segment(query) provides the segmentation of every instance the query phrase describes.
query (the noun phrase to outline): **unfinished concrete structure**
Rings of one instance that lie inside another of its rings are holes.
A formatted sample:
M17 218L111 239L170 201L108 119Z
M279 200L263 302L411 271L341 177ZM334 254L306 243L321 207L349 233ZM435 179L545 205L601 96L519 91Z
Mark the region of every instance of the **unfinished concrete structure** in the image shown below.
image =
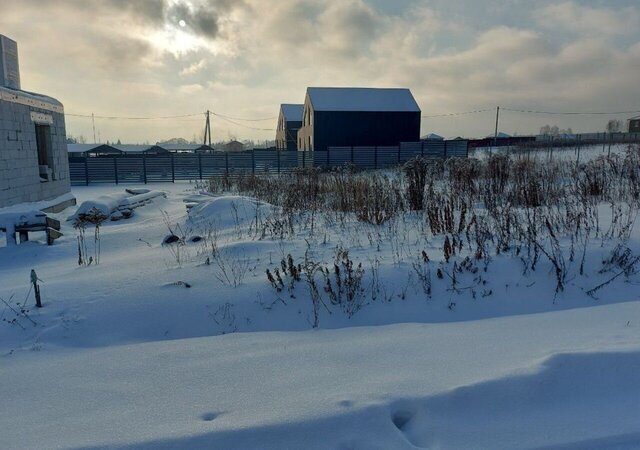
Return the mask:
M53 201L48 209L55 210L74 202L70 194L70 182L66 140L64 109L61 103L50 97L21 90L20 85L16 43L0 34L0 60L0 138L0 208L26 202ZM61 205L56 209L55 199L60 199Z

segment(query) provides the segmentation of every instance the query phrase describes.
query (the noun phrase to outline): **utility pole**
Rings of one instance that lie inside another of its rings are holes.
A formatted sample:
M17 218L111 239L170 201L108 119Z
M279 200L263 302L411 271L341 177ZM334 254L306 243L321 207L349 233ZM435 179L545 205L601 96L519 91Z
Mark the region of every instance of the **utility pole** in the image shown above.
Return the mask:
M96 137L95 120L94 113L92 113L92 117L93 133L94 140L93 141L94 144L98 142L96 142Z
M211 137L210 116L210 112L208 109L205 114L206 118L205 123L204 140L203 144L206 145L208 144L210 148L211 146Z
M499 113L500 109L497 105L496 114L495 130L494 135L494 147L497 147L498 127L499 127Z

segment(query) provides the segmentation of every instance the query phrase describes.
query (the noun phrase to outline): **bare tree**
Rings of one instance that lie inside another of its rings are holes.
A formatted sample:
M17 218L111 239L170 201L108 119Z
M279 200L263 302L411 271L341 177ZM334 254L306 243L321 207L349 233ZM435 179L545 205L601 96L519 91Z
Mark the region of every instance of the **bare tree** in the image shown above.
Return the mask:
M606 131L609 133L616 133L621 131L622 127L622 123L620 120L616 119L612 119L610 120L609 120L606 127Z

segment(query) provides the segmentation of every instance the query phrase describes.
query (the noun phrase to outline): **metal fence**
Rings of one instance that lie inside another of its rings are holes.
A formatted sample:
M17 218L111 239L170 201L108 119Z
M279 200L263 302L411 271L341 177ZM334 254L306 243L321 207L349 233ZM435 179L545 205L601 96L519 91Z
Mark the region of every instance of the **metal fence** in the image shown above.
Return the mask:
M173 182L183 180L199 180L215 177L249 173L256 174L266 173L277 174L290 172L298 168L309 167L333 168L351 164L362 169L381 169L401 164L417 156L432 158L467 157L468 143L464 140L452 141L428 141L412 143L402 143L398 146L384 147L330 147L325 151L307 152L256 150L237 152L222 152L210 154L174 154L75 156L69 156L71 185L87 185L93 183L134 183Z

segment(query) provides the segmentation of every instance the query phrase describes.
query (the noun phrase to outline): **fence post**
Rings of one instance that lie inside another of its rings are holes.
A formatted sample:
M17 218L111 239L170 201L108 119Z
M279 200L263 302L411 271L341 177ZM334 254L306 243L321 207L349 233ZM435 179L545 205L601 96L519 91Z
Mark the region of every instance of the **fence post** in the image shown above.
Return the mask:
M401 162L401 143L398 143L397 163L399 166Z
M579 134L578 138L577 155L577 159L576 163L579 164L580 159L581 143L581 137Z
M255 149L251 151L252 161L252 174L256 175L255 174Z
M448 142L446 141L444 141L444 149L443 158L446 159L447 157L447 152Z
M350 153L350 160L352 165L354 165L355 164L354 159L354 148L355 147L351 146Z
M201 154L198 154L198 159L199 175L199 179L201 180L203 179L202 172L202 161Z
M88 156L85 156L84 159L85 177L86 184L88 187L89 183L89 179L88 162Z
M277 160L277 173L280 174L280 165L281 167L280 160L280 151L278 150L276 150Z
M424 157L424 147L425 143L423 140L421 143L421 157Z
M113 156L114 168L115 184L118 185L119 183L118 175L118 171L117 156L115 155Z
M374 148L374 169L377 169L378 167L377 156L377 152L378 148L376 145Z
M304 170L306 163L306 159L305 154L306 156L306 151L303 150L302 153L302 167Z
M147 174L146 161L146 157L144 153L142 154L143 168L143 178L144 184L147 184Z
M228 178L229 174L229 160L228 162L229 153L227 152L225 152L225 174Z
M327 147L326 165L328 169L330 166L330 147Z

